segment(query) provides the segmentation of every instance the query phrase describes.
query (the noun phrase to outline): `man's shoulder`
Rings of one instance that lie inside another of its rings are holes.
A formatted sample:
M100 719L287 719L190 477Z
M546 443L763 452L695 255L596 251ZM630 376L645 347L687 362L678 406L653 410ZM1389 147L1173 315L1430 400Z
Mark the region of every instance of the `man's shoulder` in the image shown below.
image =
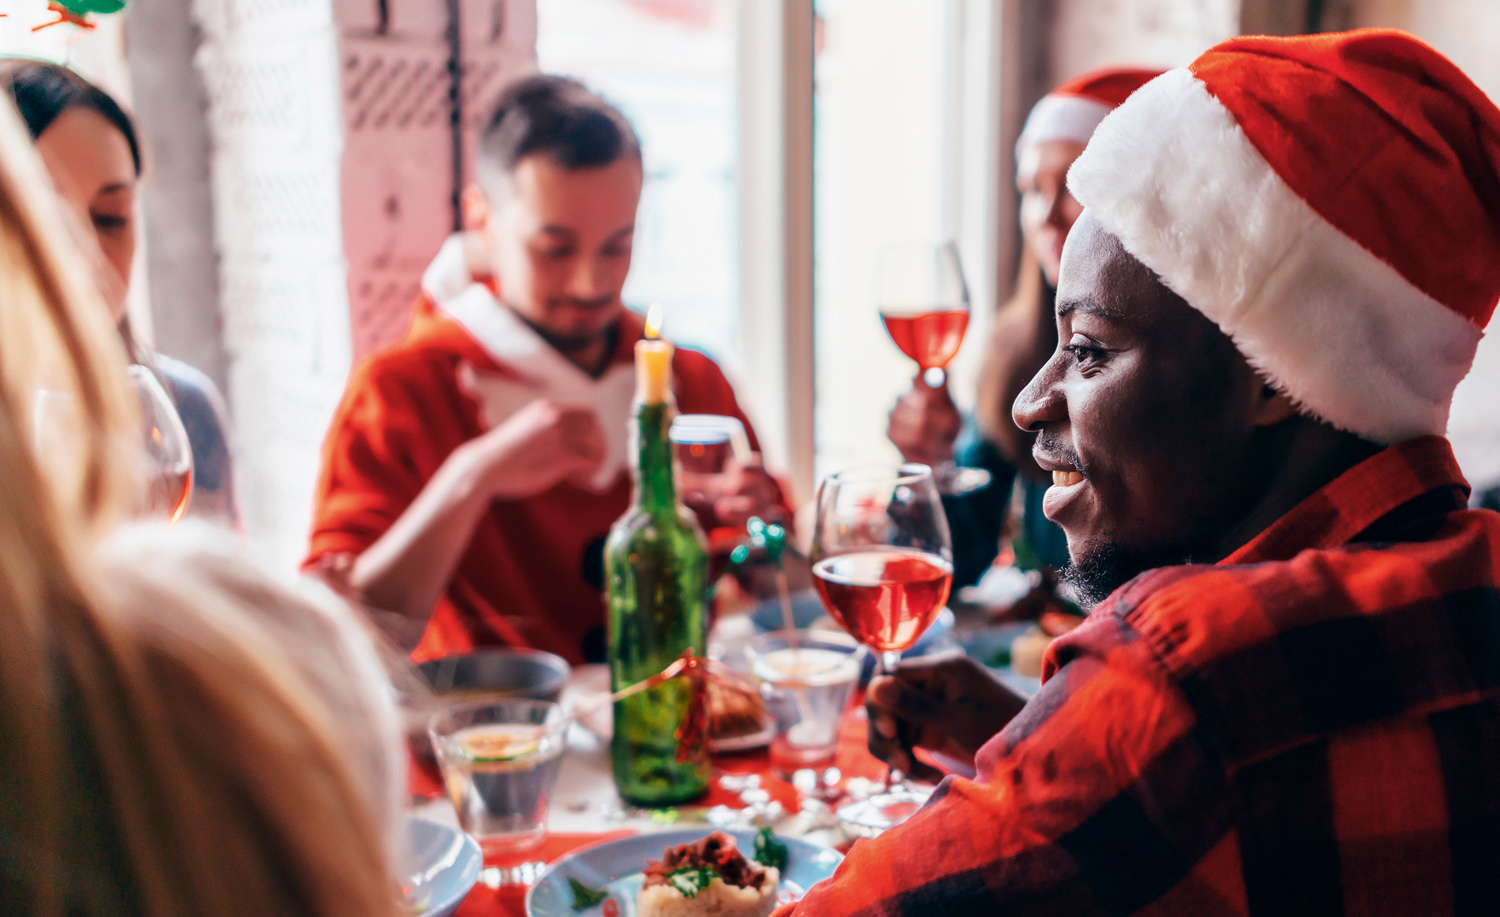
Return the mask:
M1314 736L1455 702L1489 681L1487 670L1500 667L1500 658L1478 658L1495 650L1491 633L1500 626L1500 520L1474 510L1452 513L1431 540L1396 544L1354 544L1334 549L1304 551L1286 560L1241 565L1173 567L1150 571L1118 590L1097 613L1110 615L1141 640L1188 697L1209 728L1218 732L1228 760L1247 760Z
M1441 529L1427 540L1398 543L1355 543L1330 549L1306 550L1284 560L1235 565L1187 565L1150 570L1121 587L1106 601L1109 612L1161 637L1161 649L1187 663L1208 659L1291 630L1355 616L1365 619L1423 603L1441 601L1451 593L1497 587L1497 566L1489 561L1500 558L1500 515L1464 510L1449 513Z

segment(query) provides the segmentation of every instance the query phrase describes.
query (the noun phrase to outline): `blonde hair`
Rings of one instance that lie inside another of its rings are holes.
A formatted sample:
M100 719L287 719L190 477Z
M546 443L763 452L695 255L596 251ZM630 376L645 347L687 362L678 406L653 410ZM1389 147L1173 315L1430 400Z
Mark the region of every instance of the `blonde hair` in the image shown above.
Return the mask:
M12 106L0 101L0 775L0 913L35 915L384 915L398 912L389 865L399 817L400 758L396 756L395 716L370 644L346 606L268 581L200 531L118 528L134 493L125 461L138 436L121 343L93 286L87 261L70 245L45 175ZM76 406L71 448L38 459L32 447L33 404L40 387L64 393Z

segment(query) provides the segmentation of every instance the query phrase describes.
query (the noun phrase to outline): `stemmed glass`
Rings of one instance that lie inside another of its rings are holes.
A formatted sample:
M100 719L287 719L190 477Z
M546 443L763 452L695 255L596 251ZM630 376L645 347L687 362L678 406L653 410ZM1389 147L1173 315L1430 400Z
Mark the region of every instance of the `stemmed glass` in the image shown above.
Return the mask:
M172 523L179 521L185 513L192 493L193 459L187 433L173 402L152 371L142 365L134 364L128 368L130 383L139 400L142 420L144 485L140 508L146 513L165 517Z
M960 348L969 323L971 304L957 248L951 239L935 243L909 243L887 246L880 252L877 273L877 303L885 329L904 354L916 361L928 386L939 389L947 386L946 368ZM950 459L933 470L941 494L955 496L978 490L989 483L992 475L984 469L959 467Z
M139 402L141 425L141 449L137 457L141 464L137 478L141 485L137 497L137 510L144 514L164 517L171 523L177 522L185 513L192 491L193 459L186 431L171 399L154 374L144 366L132 365L128 368L129 383ZM44 388L36 393L33 408L34 444L37 454L43 458L76 449L81 420L75 395Z
M952 579L952 540L931 467L909 463L897 465L876 465L845 470L825 477L818 488L811 550L815 585L827 611L850 635L879 654L878 672L892 675L903 651L911 647L939 615L949 596ZM891 768L885 793L840 809L840 819L878 832L901 822L925 801L925 795L906 785L901 771Z

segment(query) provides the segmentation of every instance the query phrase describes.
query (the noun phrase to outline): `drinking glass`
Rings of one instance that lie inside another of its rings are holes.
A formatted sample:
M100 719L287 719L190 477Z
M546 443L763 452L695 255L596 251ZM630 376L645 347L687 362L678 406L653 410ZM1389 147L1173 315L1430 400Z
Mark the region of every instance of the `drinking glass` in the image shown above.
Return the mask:
M879 673L892 674L903 651L911 647L936 618L948 599L952 578L951 536L931 467L907 462L899 465L875 465L841 471L824 478L818 489L811 549L815 586L830 615L854 638L878 653ZM921 805L926 797L904 783L903 774L892 768L886 792L844 809L866 807L850 813L840 810L841 820L857 816L876 830L896 824Z
M128 370L131 385L139 401L142 419L143 475L142 510L146 513L165 517L172 523L179 521L185 513L192 493L193 461L191 449L184 425L171 399L153 372L141 365L131 365Z
M707 414L685 414L674 418L669 433L678 473L676 478L683 503L696 513L709 544L709 583L716 583L728 567L730 554L744 539L744 528L729 525L718 517L714 509L713 495L718 492L714 479L730 470L730 462L742 467L758 464L761 457L751 449L744 425L739 419L731 416Z
M477 839L485 855L487 869L496 870L491 885L529 884L545 867L538 853L546 835L546 821L567 738L562 708L553 702L524 699L489 699L456 704L432 716L428 731L444 778L445 787L461 828Z
M770 747L770 761L773 774L791 782L798 771L810 771L815 775L814 790L820 794L838 783L840 775L834 767L841 719L862 670L865 646L846 636L831 631L799 630L793 632L775 631L759 635L749 642L744 650L753 674L779 725Z
M947 240L934 243L910 243L887 246L880 252L877 273L877 304L886 330L901 351L918 364L926 384L936 389L947 386L946 368L962 344L970 316L970 300L956 244ZM990 482L991 474L984 469L959 467L950 459L934 469L934 476L942 495L961 495L982 488Z
M131 365L128 369L128 381L138 400L141 422L141 452L135 457L140 465L137 477L139 488L136 499L137 510L144 514L165 517L171 524L180 520L186 511L192 493L193 457L185 428L171 399L154 374L145 366ZM76 450L82 422L76 396L67 392L44 389L36 393L33 406L33 436L36 453L43 458Z

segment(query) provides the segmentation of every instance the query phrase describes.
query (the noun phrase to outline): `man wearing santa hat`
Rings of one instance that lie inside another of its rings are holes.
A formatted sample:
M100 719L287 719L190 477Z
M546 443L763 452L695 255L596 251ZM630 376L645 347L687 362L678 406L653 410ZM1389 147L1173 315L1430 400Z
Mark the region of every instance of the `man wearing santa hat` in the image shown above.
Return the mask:
M632 487L626 463L627 429L635 386L634 345L643 335L643 320L621 303L643 179L640 143L623 114L575 80L536 74L507 88L478 146L478 182L462 200L469 234L452 237L423 276L421 298L408 337L356 365L325 442L308 565L343 583L368 605L397 615L393 632L422 635L413 655L418 661L494 645L542 648L576 662L603 659L602 545L611 525L627 510ZM703 354L678 347L671 362L675 395L682 412L729 415L744 423L753 449L754 435L719 367ZM713 482L710 510L723 522L776 511L781 492L760 467L736 467Z
M1046 361L1056 346L1053 307L1063 244L1082 208L1066 188L1066 174L1106 115L1162 70L1110 68L1086 73L1065 82L1035 103L1015 147L1015 176L1024 249L1013 296L994 311L986 340L974 413L966 420L960 413L946 384L928 386L921 371L890 413L887 435L906 461L935 465L951 459L963 466L983 468L991 474L990 484L973 492L942 497L953 540L954 588L973 584L990 569L999 552L1015 485L1021 489L1020 518L1009 521L1017 542L1024 542L1048 578L1016 606L1042 610L1056 607L1051 599L1055 570L1067 564L1066 545L1060 530L1042 516L1040 503L1048 478L1030 457L1033 436L1015 428L1009 409L1019 391Z
M1464 508L1468 489L1444 437L1450 400L1500 296L1500 111L1448 60L1403 32L1366 31L1287 39L1248 37L1228 41L1142 88L1102 124L1068 180L1085 211L1068 239L1056 306L1060 347L1015 403L1015 421L1038 434L1035 458L1054 475L1045 510L1066 532L1079 589L1102 600L1082 626L1050 647L1041 691L1022 708L977 754L977 779L947 778L921 813L875 840L858 842L837 873L797 904L799 914L1029 913L1105 914L1500 913L1500 516ZM906 674L881 689L929 745L975 733L973 703Z

